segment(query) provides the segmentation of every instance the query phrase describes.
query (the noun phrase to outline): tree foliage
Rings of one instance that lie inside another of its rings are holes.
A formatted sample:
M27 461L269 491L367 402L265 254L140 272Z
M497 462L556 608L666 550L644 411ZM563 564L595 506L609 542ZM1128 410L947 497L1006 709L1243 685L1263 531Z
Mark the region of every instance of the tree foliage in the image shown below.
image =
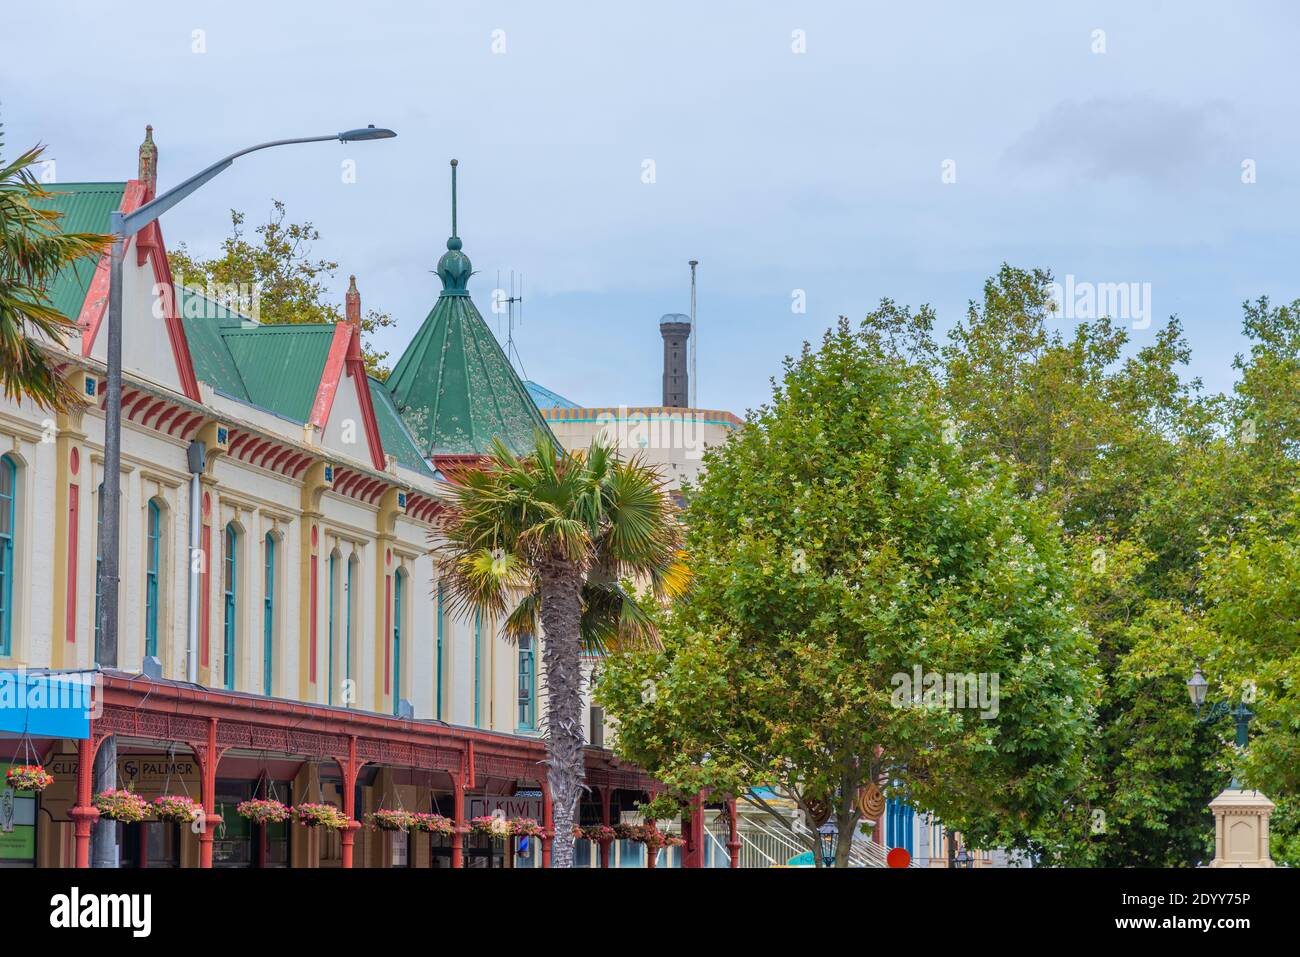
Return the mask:
M208 290L223 305L246 314L253 306L253 293L256 289L257 318L263 323L335 323L345 319L342 308L330 300L324 283L338 270L338 262L311 257L311 247L321 235L311 222L286 222L286 206L281 200L273 200L271 212L265 223L255 228L255 240L245 234L245 213L231 210L231 234L222 241L221 254L209 260L194 256L183 242L169 253L169 262L176 282L199 291ZM383 379L390 371L384 364L388 354L363 345L363 352L369 373ZM395 323L389 314L371 309L362 316L361 327L365 335Z
M1067 818L1087 811L1076 803L1093 689L1088 669L1092 648L1070 605L1066 557L1047 511L1017 495L1009 469L972 459L945 436L945 421L915 369L891 356L886 341L840 323L817 349L788 362L772 397L726 445L707 453L702 481L690 498L686 519L693 586L667 622L662 648L612 655L606 662L598 696L618 724L618 748L657 775L682 799L704 786L736 795L755 785L778 785L805 807L830 800L842 834L858 826L857 789L873 780L983 841L1024 847L1052 841ZM996 697L961 704L899 682L921 674L997 677ZM848 841L841 841L841 864L847 862Z
M7 163L0 159L0 386L9 399L29 398L46 409L65 410L80 402L78 391L58 374L52 357L41 344L61 345L74 326L74 318L61 315L52 304L47 291L60 272L84 257L100 255L111 247L111 236L62 232L58 226L62 214L41 204L58 194L45 189L32 171L40 161L45 147L36 146Z

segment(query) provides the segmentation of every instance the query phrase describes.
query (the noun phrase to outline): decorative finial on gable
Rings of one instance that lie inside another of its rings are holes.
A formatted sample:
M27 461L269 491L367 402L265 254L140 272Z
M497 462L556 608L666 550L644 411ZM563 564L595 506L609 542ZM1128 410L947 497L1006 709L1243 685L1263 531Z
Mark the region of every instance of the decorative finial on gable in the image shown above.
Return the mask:
M139 148L138 178L145 186L147 194L146 200L153 198L156 192L157 162L158 151L152 137L152 126L147 124L145 138Z
M451 235L446 242L447 251L438 262L437 271L443 285L443 295L469 296L466 285L473 271L469 258L462 252L462 241L458 235L457 226L457 173L458 161L453 158L450 162L452 193L451 197L452 225Z

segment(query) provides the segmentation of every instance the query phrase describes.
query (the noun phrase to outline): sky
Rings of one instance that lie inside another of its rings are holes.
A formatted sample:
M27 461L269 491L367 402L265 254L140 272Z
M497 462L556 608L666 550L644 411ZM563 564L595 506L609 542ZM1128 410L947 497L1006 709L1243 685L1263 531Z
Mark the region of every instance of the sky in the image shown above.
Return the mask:
M449 158L459 159L459 231L477 272L469 287L490 325L506 335L490 304L497 277L524 276L523 320L513 335L527 376L583 405L659 404L662 313L689 312L689 259L698 259L698 406L742 413L766 400L783 359L844 315L860 319L883 298L936 307L941 334L959 320L1001 263L1050 269L1071 295L1136 283L1125 320L1137 349L1173 314L1182 319L1194 356L1188 371L1215 392L1232 389L1244 299L1300 299L1294 210L1300 197L1299 65L1294 53L1300 6L1283 2L961 3L676 2L638 3L134 2L128 5L47 1L8 8L0 41L0 107L5 155L45 142L57 182L132 178L145 123L154 125L162 190L236 149L271 139L327 133L371 123L398 131L392 141L284 147L248 155L162 218L167 244L215 254L234 207L260 222L279 198L293 221L311 220L322 234L312 254L341 264L329 287L338 302L355 272L364 304L398 320L373 342L396 359L432 306L440 287L433 269L449 235ZM1089 315L1085 297L1060 317L1062 331Z

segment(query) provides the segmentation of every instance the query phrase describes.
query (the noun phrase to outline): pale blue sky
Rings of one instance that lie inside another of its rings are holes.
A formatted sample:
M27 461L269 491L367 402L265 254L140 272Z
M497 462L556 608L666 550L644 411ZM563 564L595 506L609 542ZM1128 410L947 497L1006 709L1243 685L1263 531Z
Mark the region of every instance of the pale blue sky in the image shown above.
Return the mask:
M231 206L259 219L275 196L325 234L315 253L339 261L338 299L355 271L365 305L390 311L400 322L377 342L397 354L424 317L439 288L432 271L449 231L447 159L461 160L460 233L479 273L470 288L494 328L489 299L498 271L527 274L524 324L516 335L529 376L584 404L659 402L659 315L688 310L688 259L700 259L699 405L742 411L764 400L782 358L844 314L858 318L882 297L935 305L946 329L1003 260L1093 282L1150 282L1156 324L1132 334L1140 346L1171 312L1183 319L1196 356L1191 371L1214 389L1230 389L1243 298L1300 298L1294 211L1300 198L1299 68L1294 54L1300 9L1288 3L674 3L249 3L43 3L7 10L0 45L0 109L8 154L37 141L48 143L61 181L127 179L146 123L154 124L164 188L233 149L278 136L315 134L372 122L399 131L391 142L293 147L247 157L163 219L166 238L211 253L226 231ZM807 290L807 313L791 312L792 290ZM357 183L342 183L343 159L356 159ZM1255 160L1258 182L1242 184L1241 162ZM957 182L941 182L941 163L956 160ZM205 30L206 53L192 53L193 30ZM656 183L641 182L645 159L656 162ZM806 54L791 52L794 30L806 35ZM1094 30L1105 30L1106 53L1094 53ZM504 31L505 53L493 52L494 30Z

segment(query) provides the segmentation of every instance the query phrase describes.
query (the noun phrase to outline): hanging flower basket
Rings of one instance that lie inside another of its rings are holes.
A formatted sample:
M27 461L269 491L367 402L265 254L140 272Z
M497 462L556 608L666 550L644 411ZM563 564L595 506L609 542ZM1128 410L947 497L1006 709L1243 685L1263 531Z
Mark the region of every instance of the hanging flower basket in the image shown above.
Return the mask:
M319 803L304 803L293 806L292 812L295 819L298 823L308 827L319 827L336 830L340 830L348 826L348 818L342 811L331 805Z
M266 799L253 799L244 801L237 805L236 812L244 818L263 825L284 822L290 817L290 808L279 801Z
M161 821L182 824L192 823L202 815L202 807L195 801L185 796L165 795L155 799L152 806L154 816Z
M621 840L636 840L639 826L621 823L612 827L615 838Z
M404 810L385 810L381 809L366 815L366 823L376 830L385 831L403 832L411 830L413 814Z
M450 835L455 832L454 820L436 813L417 812L410 814L411 821L410 830L416 832L432 833Z
M647 825L643 825L636 828L632 840L645 845L647 849L656 851L664 847L677 847L684 846L685 842L683 837L662 833L657 828Z
M150 805L145 799L129 789L108 789L94 796L92 803L99 810L101 817L124 823L137 823L142 821L150 814Z
M7 783L15 790L24 791L41 792L53 783L54 777L40 765L23 765L10 767L7 772Z
M582 829L584 839L598 842L615 840L617 837L616 829L608 825L601 824L586 827Z
M509 821L515 835L533 838L543 838L545 835L545 828L534 819L528 818L516 818Z
M469 825L471 832L488 835L494 839L501 840L511 836L514 832L512 822L503 817L495 816L481 816L470 820Z

